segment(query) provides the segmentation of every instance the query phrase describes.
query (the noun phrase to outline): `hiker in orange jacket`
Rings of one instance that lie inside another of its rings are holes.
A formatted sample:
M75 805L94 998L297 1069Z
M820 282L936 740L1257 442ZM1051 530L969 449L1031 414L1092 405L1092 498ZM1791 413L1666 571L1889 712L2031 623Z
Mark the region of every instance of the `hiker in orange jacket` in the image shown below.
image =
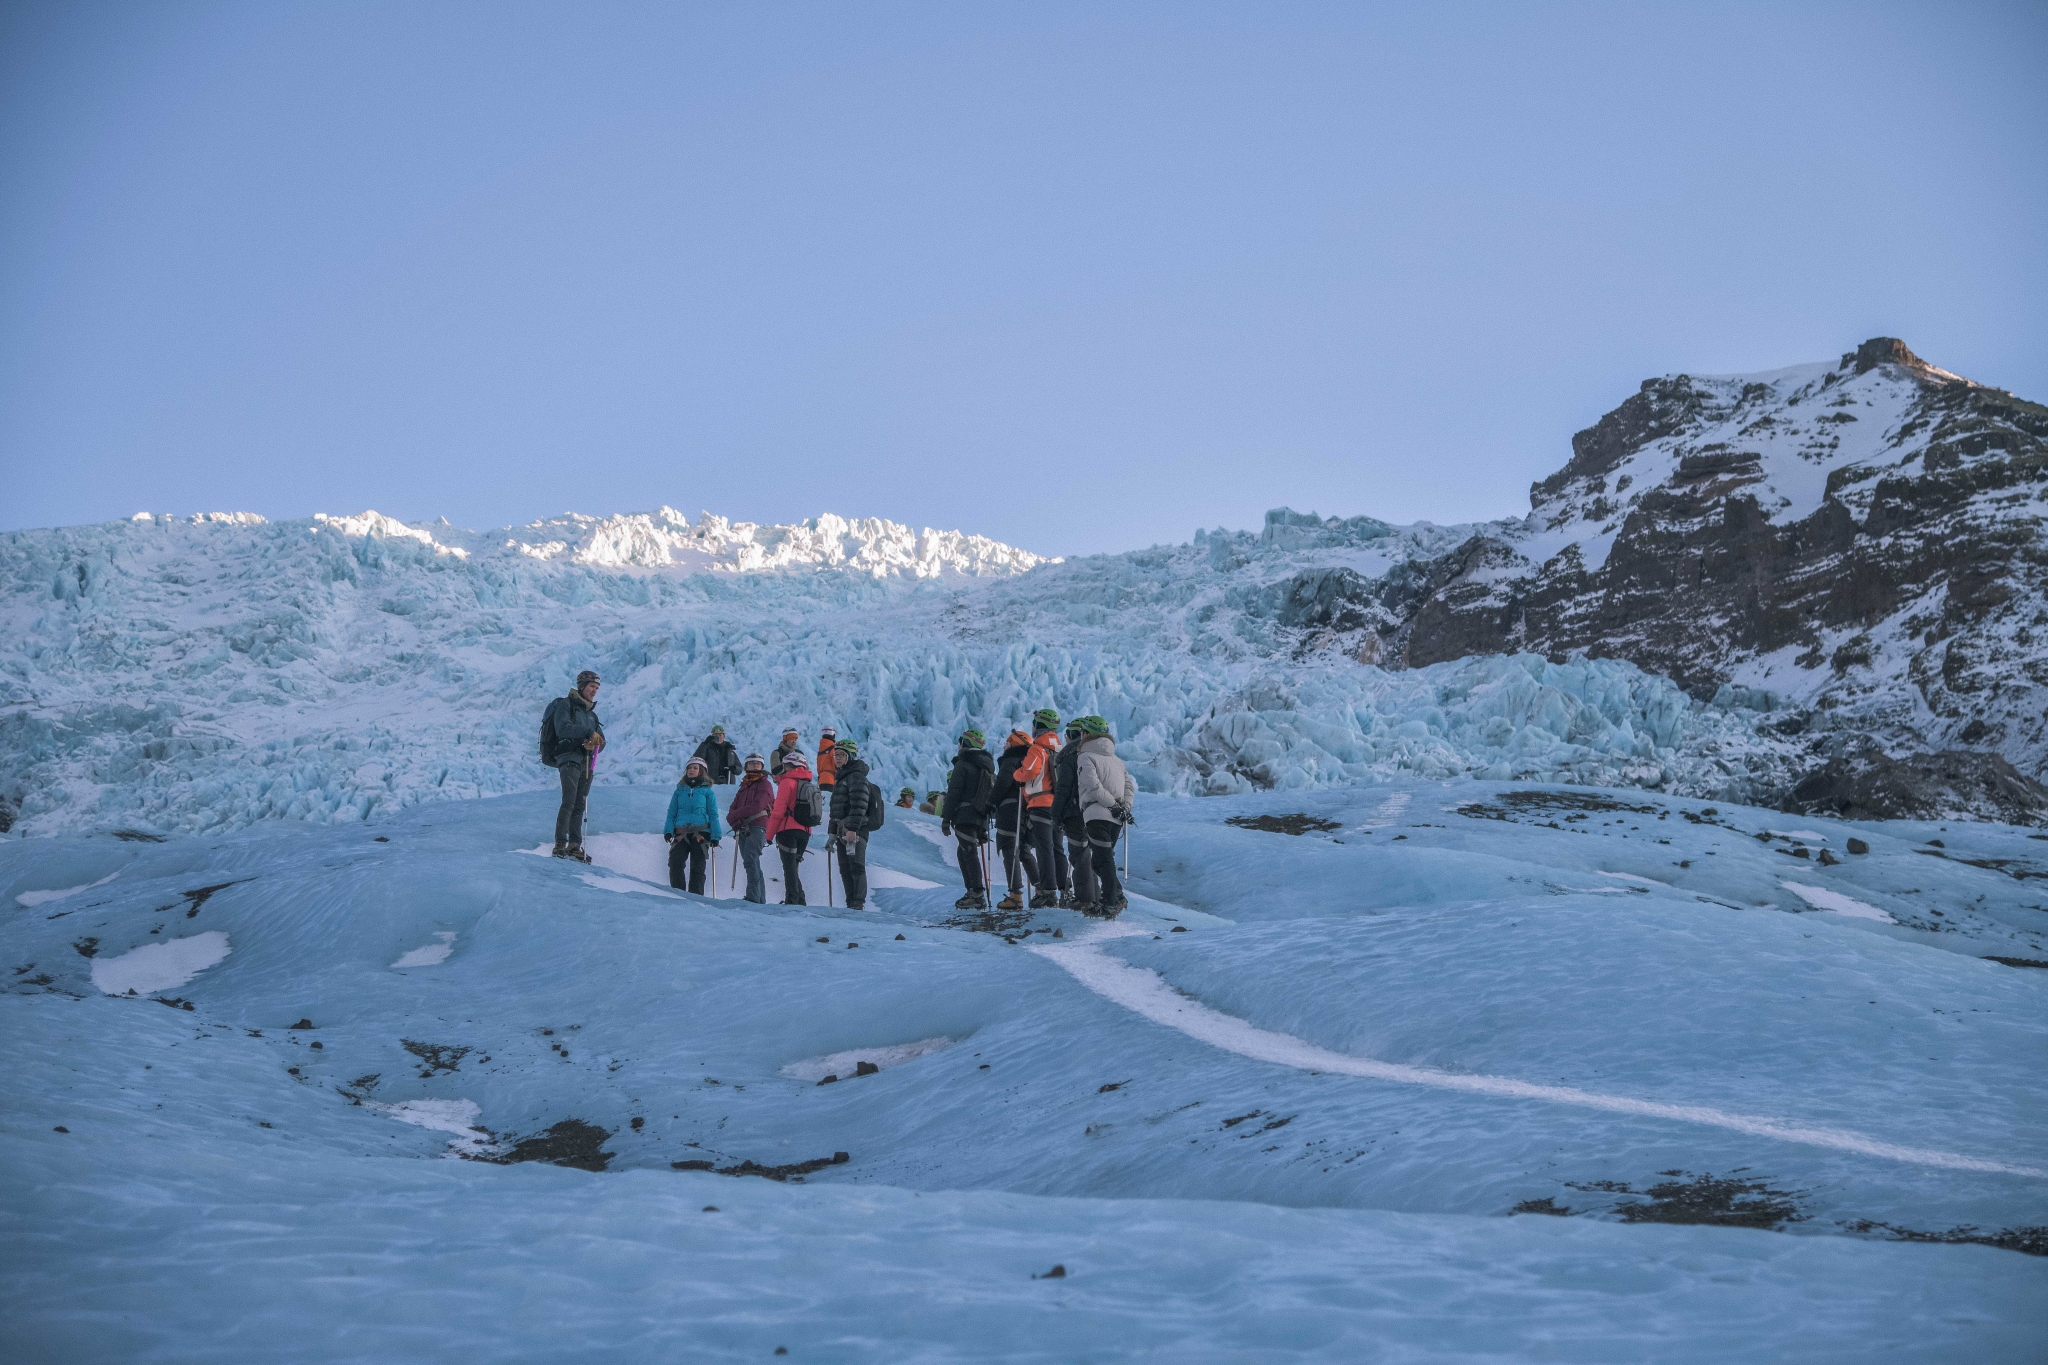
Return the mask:
M817 785L828 790L836 786L837 764L837 737L835 728L827 726L822 729L814 772Z
M1071 870L1054 835L1051 809L1055 798L1055 768L1059 747L1059 716L1056 710L1047 707L1033 713L1033 737L1029 752L1015 772L1024 799L1028 826L1026 833L1032 856L1028 861L1035 869L1035 890L1029 905L1032 909L1072 905Z

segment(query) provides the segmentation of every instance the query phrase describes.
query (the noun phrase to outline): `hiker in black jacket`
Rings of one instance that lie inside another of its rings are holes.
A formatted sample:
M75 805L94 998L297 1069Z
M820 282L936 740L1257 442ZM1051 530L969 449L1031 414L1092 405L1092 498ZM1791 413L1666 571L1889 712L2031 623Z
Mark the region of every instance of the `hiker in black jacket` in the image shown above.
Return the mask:
M1055 799L1050 811L1056 837L1063 837L1069 852L1074 891L1072 908L1085 914L1092 913L1099 899L1098 885L1094 874L1086 831L1077 797L1077 766L1079 755L1075 745L1087 735L1076 723L1067 728L1067 746L1060 752L1055 765Z
M858 758L858 744L850 739L840 739L835 746L836 783L832 787L829 830L845 890L847 909L863 910L867 892L866 866L867 832L873 818L870 806L878 794L868 781L869 766Z
M942 833L951 834L957 841L956 858L965 884L965 893L956 903L956 909L987 909L987 888L982 874L980 849L987 843L987 810L996 782L996 764L985 748L985 736L979 729L969 729L960 736L959 747L952 765L949 783L942 806Z
M998 909L1015 910L1025 906L1026 876L1035 884L1039 879L1027 818L1021 841L1019 835L1023 796L1016 779L1016 772L1030 753L1031 737L1014 728L1008 735L1002 755L996 762L994 789L990 802L990 815L995 828L995 843L1005 874L1007 894L998 905Z
M575 688L567 696L553 700L544 713L541 731L542 760L558 769L562 794L555 830L553 856L587 863L592 861L582 848L582 824L598 751L604 746L603 728L593 706L602 681L594 671L586 670L578 674Z
M736 746L727 739L722 726L714 726L709 734L695 750L694 756L704 762L708 781L718 785L730 785L738 780L741 766Z

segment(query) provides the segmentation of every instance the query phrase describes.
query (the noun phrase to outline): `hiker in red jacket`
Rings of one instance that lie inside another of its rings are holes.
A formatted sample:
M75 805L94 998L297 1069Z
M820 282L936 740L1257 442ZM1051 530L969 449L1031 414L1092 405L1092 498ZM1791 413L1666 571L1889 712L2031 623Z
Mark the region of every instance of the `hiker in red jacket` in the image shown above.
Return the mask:
M811 837L811 831L822 819L826 800L800 753L785 754L776 780L777 790L767 827L767 837L773 840L781 860L783 875L783 905L807 905L800 877L801 865Z
M747 881L746 901L765 904L765 879L759 864L776 798L775 786L767 779L765 759L759 753L750 753L744 759L741 783L728 808L727 824L735 839L745 869Z

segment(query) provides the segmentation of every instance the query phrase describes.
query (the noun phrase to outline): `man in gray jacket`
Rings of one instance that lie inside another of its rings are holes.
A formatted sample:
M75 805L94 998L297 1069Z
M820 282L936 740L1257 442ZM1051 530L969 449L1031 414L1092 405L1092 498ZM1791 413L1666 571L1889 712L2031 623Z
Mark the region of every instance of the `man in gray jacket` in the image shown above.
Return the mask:
M1075 797L1088 838L1092 865L1098 885L1097 916L1114 919L1128 904L1116 870L1115 846L1125 826L1135 823L1133 815L1136 787L1121 759L1117 757L1106 719L1088 715L1072 723L1084 736L1075 746Z
M544 715L541 735L542 759L559 769L562 797L557 817L553 856L587 863L591 861L582 848L582 824L597 753L604 745L603 728L593 706L602 681L594 671L585 670L578 675L574 691L551 702Z

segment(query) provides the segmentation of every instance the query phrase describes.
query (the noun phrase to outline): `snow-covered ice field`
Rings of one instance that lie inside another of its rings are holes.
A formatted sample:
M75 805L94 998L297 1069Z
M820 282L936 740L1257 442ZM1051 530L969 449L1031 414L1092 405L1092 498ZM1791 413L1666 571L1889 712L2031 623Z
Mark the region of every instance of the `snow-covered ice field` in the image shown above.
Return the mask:
M553 818L546 794L417 806L362 825L276 826L150 842L99 836L0 842L5 1028L1 1277L12 1359L41 1361L648 1360L1013 1360L2035 1360L2042 1349L2048 1242L2048 971L1985 959L2048 962L2048 841L2001 826L1841 825L1645 793L1460 781L1144 802L1133 855L1133 909L1108 927L1065 912L968 917L932 818L896 809L875 843L869 909L745 905L671 893L657 837L667 787L598 788L589 868L531 855ZM1227 825L1228 816L1313 818L1302 835ZM785 1166L785 1183L719 1172Z

